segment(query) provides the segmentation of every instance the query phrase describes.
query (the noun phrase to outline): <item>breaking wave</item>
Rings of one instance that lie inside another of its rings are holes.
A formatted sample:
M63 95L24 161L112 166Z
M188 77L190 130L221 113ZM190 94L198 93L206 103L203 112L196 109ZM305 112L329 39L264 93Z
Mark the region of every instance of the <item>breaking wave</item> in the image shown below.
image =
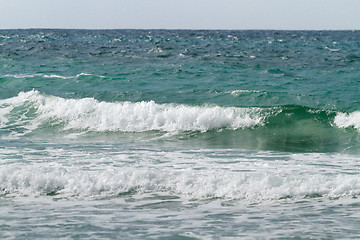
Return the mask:
M44 95L36 91L31 91L27 92L21 92L18 96L0 101L0 127L18 126L20 125L30 131L35 129L45 124L56 125L63 125L63 130L87 130L100 132L109 131L132 132L142 132L155 130L168 132L179 131L207 131L212 129L223 128L235 130L241 128L251 128L264 123L264 119L266 115L262 109L258 108L244 108L209 106L193 106L169 104L157 104L153 101L145 102L116 102L112 103L106 102L100 102L92 98L74 99L66 99L59 97Z
M229 107L209 105L158 104L153 101L133 102L104 102L91 98L69 99L43 94L35 90L27 92L21 92L17 96L0 101L0 135L12 138L20 137L33 132L40 133L58 133L65 134L93 132L98 133L145 133L151 131L157 131L188 139L186 132L196 132L195 139L201 136L202 144L215 144L222 147L249 148L286 151L336 152L360 152L359 132L360 128L360 115L358 111L347 113L336 111L313 109L308 107L292 105L267 107L268 108L248 107Z
M351 113L338 113L334 120L334 124L335 123L337 127L342 128L354 128L358 130L359 132L360 128L360 111L355 111Z
M163 193L185 198L208 199L216 198L229 199L242 199L250 201L276 200L290 198L304 198L325 197L332 198L358 196L360 192L360 177L356 175L341 174L328 176L321 174L291 174L284 169L284 173L261 173L261 171L254 173L209 170L205 171L165 169L138 169L134 167L108 168L101 171L88 171L63 167L53 164L53 166L8 166L0 168L0 191L1 195L32 196L57 195L61 197L80 198L117 197L148 193L152 194Z

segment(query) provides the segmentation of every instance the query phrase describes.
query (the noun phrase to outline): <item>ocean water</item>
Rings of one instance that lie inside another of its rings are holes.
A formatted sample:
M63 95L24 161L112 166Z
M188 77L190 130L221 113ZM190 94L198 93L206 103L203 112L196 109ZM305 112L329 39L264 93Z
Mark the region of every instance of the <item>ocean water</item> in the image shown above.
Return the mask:
M343 239L360 238L360 31L202 31L178 30L64 30L34 29L30 30L0 30L0 238L15 239L293 239Z

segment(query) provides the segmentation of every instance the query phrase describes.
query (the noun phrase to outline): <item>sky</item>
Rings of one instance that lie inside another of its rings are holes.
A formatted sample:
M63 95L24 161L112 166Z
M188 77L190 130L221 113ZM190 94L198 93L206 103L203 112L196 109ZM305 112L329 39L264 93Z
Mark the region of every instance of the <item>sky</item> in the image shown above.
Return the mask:
M360 0L0 0L0 29L37 28L105 29L231 29L235 30L254 29L301 30L360 30Z

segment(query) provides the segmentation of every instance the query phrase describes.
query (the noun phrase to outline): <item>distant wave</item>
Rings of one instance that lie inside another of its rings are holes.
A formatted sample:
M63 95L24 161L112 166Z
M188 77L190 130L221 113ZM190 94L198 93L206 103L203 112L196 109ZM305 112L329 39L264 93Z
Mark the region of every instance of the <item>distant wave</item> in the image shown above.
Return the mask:
M18 79L31 78L37 77L44 78L51 78L68 79L77 78L87 76L89 76L101 78L105 78L105 76L98 75L94 74L86 73L80 73L74 76L64 76L56 74L8 74L1 76L0 77L1 78L14 78Z
M255 90L232 90L234 91L230 91L224 92L235 96L237 96L242 94L257 93L261 93L261 91Z

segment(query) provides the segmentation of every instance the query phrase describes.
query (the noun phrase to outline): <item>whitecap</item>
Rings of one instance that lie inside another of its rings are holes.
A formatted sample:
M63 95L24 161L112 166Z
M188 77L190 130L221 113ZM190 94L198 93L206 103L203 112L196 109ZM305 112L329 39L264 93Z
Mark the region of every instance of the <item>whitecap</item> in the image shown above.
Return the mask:
M1 77L11 78L15 78L19 79L26 78L32 78L36 76L40 76L40 74L8 74Z
M244 93L259 93L262 91L254 90L234 90L232 91L228 91L224 93L230 94L236 96L237 96Z
M352 127L360 131L360 111L354 111L356 112L348 113L337 113L334 120L335 125L340 128L347 128Z
M325 49L330 51L331 52L337 52L341 50L342 49L334 49L327 47L325 47Z
M94 76L98 77L105 78L105 76L92 74L88 73L79 73L81 74L77 74L76 77L77 78L81 77L82 76Z
M103 132L104 131L136 132L153 131L153 130L169 132L184 131L207 131L212 129L225 128L235 130L241 128L249 128L264 124L265 119L269 111L259 108L244 108L212 106L205 105L201 106L194 106L171 104L158 104L153 101L145 102L100 102L92 98L74 99L69 99L41 94L37 91L33 90L28 92L22 92L16 97L0 101L0 106L18 106L29 104L26 108L33 108L37 116L32 119L21 116L16 120L16 124L20 124L29 129L35 129L43 123L60 124L64 124L64 130L86 130ZM6 112L1 118L5 119L7 114Z
M44 78L53 78L68 79L73 77L69 77L53 74L49 75L43 75Z

